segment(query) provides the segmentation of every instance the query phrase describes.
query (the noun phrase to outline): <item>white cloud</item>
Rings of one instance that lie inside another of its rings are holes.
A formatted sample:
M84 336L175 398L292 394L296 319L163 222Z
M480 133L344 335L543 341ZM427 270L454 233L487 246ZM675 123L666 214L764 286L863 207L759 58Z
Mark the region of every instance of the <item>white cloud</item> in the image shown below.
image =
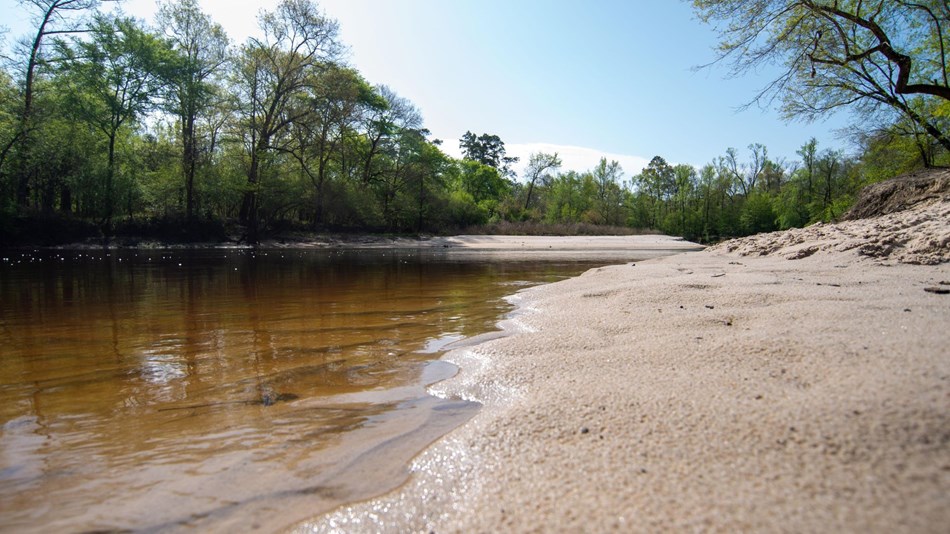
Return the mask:
M531 154L539 152L550 153L557 153L562 162L561 172L571 170L578 172L584 172L593 169L599 162L601 158L606 158L608 162L617 161L623 169L625 179L638 174L648 165L649 159L639 156L607 153L596 149L565 145L559 145L547 143L528 143L524 144L505 144L507 155L519 157L520 161L515 167L520 176L528 162Z

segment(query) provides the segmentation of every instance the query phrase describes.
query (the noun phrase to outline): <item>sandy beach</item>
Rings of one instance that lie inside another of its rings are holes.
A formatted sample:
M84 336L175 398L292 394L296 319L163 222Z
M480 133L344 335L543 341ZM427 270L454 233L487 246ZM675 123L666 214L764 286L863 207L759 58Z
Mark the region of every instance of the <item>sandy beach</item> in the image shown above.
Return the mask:
M642 235L607 236L538 236L482 235L466 235L418 237L346 236L342 237L322 236L306 236L299 239L267 240L259 248L268 249L361 249L378 250L407 249L440 252L456 257L492 258L502 260L537 259L550 260L595 258L600 260L660 257L681 252L702 250L704 247L677 237L648 234Z
M475 418L430 446L413 461L411 479L395 492L338 510L298 527L299 532L601 532L734 531L799 532L945 532L950 519L950 271L950 196L939 188L900 206L879 208L872 217L728 242L703 251L596 269L577 278L524 291L513 297L521 310L502 325L510 335L460 347L444 357L462 368L457 377L430 387L434 395L480 401L485 406Z

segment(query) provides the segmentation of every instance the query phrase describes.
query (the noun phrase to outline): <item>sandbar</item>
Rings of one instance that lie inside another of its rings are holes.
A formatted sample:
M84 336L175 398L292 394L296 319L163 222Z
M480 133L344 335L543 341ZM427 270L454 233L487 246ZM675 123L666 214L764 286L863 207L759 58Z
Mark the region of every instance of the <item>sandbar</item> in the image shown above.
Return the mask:
M509 334L453 350L444 357L462 368L457 377L429 387L434 395L482 402L485 406L472 420L443 437L414 459L410 481L393 493L342 508L297 527L298 532L680 532L684 531L881 532L946 532L950 515L950 200L945 194L890 214L731 241L706 250L594 269L576 278L525 290L512 297L520 310L501 325Z

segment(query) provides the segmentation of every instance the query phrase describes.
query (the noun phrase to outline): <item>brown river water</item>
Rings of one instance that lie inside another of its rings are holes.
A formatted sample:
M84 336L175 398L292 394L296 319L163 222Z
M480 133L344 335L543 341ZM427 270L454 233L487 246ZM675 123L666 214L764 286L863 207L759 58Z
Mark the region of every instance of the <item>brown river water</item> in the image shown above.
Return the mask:
M0 531L27 532L278 530L341 505L390 490L406 480L408 461L429 443L474 415L478 404L429 396L424 387L455 374L455 366L438 360L450 343L492 330L513 308L504 298L526 286L558 280L613 261L503 261L423 251L327 250L102 251L0 252Z

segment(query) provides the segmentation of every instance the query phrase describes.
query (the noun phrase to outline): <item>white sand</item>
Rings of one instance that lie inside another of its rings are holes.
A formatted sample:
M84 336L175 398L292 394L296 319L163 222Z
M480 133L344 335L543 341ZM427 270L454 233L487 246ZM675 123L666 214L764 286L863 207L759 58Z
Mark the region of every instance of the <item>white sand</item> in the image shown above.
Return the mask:
M698 248L696 244L677 238L664 235L602 236L574 236L570 237L550 236L505 236L483 235L464 235L444 238L436 238L435 242L450 247L459 247L476 250L537 251L557 249L586 251L627 249L634 248L642 250L692 250Z
M427 249L459 255L474 255L485 257L495 254L506 259L518 259L522 254L533 258L590 256L599 258L624 257L659 257L682 251L701 250L703 246L675 237L663 235L587 236L520 236L498 235L459 235L459 236L416 238L397 237L393 238L373 236L349 237L337 240L330 238L321 240L293 241L285 243L269 242L264 245L268 248L325 248L366 249Z
M700 252L593 270L575 279L528 290L517 297L523 311L504 326L516 334L452 352L446 357L463 368L459 376L431 388L438 395L480 400L486 407L470 422L450 433L415 459L411 481L392 494L344 508L300 527L300 531L433 532L620 531L946 532L950 523L950 295L933 292L950 288L950 203L942 200L889 216L747 239Z

